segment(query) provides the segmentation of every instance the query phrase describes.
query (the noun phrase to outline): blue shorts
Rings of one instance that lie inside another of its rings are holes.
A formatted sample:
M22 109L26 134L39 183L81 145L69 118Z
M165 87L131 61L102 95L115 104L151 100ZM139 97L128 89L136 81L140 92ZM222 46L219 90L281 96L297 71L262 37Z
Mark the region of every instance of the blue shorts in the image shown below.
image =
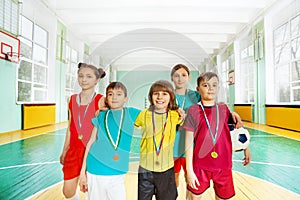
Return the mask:
M197 190L192 188L188 185L187 189L196 195L199 195L205 192L210 186L210 180L212 180L214 185L214 190L215 192L218 197L224 199L228 199L234 196L235 192L233 182L232 171L231 169L227 170L212 170L194 169L194 171L197 177L200 184L200 187L199 185Z

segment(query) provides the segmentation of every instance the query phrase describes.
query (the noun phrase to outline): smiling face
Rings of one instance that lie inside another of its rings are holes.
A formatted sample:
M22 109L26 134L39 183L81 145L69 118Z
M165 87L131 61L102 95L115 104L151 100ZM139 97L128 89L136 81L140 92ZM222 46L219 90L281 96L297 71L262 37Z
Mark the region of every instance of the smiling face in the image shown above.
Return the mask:
M148 94L148 98L151 105L150 104L150 108L152 107L157 112L165 112L169 109L172 110L176 110L179 108L178 107L175 102L175 95L174 90L172 85L169 81L163 80L159 80L152 84Z
M123 109L125 103L127 102L128 98L127 96L126 98L125 92L120 88L109 88L106 94L106 101L108 105L111 110L118 110Z
M99 79L98 80L93 69L87 67L83 67L79 69L78 74L78 82L83 91L84 90L94 89L95 85L98 83Z
M154 111L157 112L162 113L167 111L170 100L170 94L168 92L164 91L155 91L157 92L153 92L152 97L152 102L154 106Z

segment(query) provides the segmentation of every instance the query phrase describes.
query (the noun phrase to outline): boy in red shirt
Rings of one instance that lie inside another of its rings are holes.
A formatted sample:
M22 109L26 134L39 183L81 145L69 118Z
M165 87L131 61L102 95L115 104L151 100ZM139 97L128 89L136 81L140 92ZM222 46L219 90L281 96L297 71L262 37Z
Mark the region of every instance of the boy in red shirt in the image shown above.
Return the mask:
M228 108L225 104L219 104L216 102L219 89L219 80L217 74L211 72L207 72L200 75L197 80L197 90L201 96L201 101L197 104L190 107L183 127L186 131L186 156L187 178L189 197L192 199L201 199L202 194L210 187L210 180L212 180L214 184L214 188L216 195L216 199L228 199L234 196L235 194L232 175L232 148L230 132L228 125L232 120L231 114ZM243 151L245 156L243 164L247 166L250 162L250 153L249 148L248 148Z

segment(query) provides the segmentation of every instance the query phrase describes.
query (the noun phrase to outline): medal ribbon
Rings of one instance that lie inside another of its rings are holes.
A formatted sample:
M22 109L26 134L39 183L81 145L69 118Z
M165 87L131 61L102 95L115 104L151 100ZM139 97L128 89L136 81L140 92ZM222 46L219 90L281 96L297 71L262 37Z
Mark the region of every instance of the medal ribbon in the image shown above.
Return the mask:
M118 148L120 140L122 129L123 124L124 120L124 109L123 107L121 114L119 126L116 142L114 142L108 127L108 115L110 111L110 110L107 111L105 115L104 123L107 136L110 142L115 150Z
M185 101L186 103L186 98L187 90L186 90L183 101L181 108L184 109ZM177 99L175 94L176 105L177 104L180 108L179 104L179 101Z
M90 104L93 100L96 94L95 92L93 95L94 96L92 96L90 101L87 105L84 112L83 119L83 123L89 106ZM81 128L82 126L80 114L80 110L81 109L79 109L78 120L78 125L81 130ZM80 95L81 94L78 94L76 100L79 106L79 108L80 108L81 102Z
M154 145L156 152L157 157L160 153L162 146L165 134L166 122L167 124L168 116L168 110L166 113L166 121L164 123L162 132L162 136L158 147L156 144L156 139L155 132L156 134L155 123L155 119L154 114L155 116L154 110L153 108L152 113L152 117L153 133L153 139Z
M214 136L206 114L204 108L204 107L201 101L198 104L200 105L204 114L205 120L211 136L214 146L216 143L216 139L218 134L219 118L219 114L218 105L216 102L216 121L215 136Z

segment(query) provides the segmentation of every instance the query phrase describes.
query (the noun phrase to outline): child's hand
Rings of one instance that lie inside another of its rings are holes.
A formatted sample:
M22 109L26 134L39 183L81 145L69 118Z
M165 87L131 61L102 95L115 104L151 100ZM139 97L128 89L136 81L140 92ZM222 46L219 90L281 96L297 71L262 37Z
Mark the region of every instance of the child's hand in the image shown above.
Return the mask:
M182 108L178 108L177 111L179 115L181 120L184 120L186 115L184 110Z
M84 192L84 193L88 191L87 177L86 173L80 173L79 183L80 189L80 191Z
M232 112L232 117L235 124L235 128L239 128L243 127L243 123L240 117L236 112Z
M106 102L106 97L103 96L99 101L98 106L99 106L99 110L101 111L109 109L108 108Z
M104 96L99 100L98 105L99 108L95 113L96 118L100 113L100 111L103 111L108 109L108 108L105 102L106 100L106 99Z
M194 189L198 189L198 186L200 186L200 184L198 180L196 175L195 175L194 171L190 172L187 172L187 183L190 187Z
M251 157L250 152L249 146L248 148L244 149L244 155L245 157L243 159L243 165L246 166L249 164L250 164Z
M62 152L62 153L60 157L60 162L63 166L64 165L64 161L66 154L66 152Z
M95 115L97 118L100 113L100 110L97 110L95 113Z

